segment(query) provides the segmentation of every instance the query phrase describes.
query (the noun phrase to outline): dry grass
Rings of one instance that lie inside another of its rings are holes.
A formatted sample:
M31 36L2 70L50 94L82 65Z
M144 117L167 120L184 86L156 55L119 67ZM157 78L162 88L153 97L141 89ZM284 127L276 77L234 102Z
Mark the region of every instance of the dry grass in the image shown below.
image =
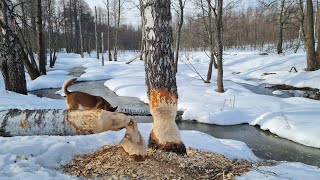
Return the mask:
M148 150L148 156L145 161L138 162L131 159L122 151L115 147L105 146L93 153L79 156L76 157L65 167L64 172L75 176L93 179L235 179L236 176L243 174L249 171L252 166L252 164L246 161L242 160L229 159L217 154L204 152L194 149L188 149L188 155L183 156L172 153L161 151L156 151Z

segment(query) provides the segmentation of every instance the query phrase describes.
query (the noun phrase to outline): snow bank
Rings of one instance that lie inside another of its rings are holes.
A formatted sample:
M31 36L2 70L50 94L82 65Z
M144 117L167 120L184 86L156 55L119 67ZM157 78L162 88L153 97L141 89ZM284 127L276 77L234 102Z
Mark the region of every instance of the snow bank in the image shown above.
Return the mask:
M61 173L61 166L66 164L77 154L89 153L105 145L114 145L118 144L124 135L125 131L123 130L119 132L107 132L99 134L83 136L38 136L22 137L0 138L0 142L1 146L0 151L0 179L17 179L26 177L32 179L72 179L68 176ZM193 131L182 131L182 137L187 147L198 148L207 151L219 153L231 158L238 158L250 160L259 160L244 143L232 140L220 140L204 133ZM151 128L151 124L138 124L140 131L147 142Z

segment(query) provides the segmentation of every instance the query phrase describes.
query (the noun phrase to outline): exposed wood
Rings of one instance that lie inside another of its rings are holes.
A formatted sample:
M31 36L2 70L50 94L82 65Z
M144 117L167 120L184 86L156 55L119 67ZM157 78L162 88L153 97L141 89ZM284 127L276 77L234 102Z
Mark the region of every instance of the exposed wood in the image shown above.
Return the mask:
M120 141L119 146L123 148L129 155L136 159L142 159L146 156L147 152L146 150L147 148L145 141L138 129L137 122L136 120L130 120L129 124L130 125L126 126L126 132L124 138Z
M119 145L121 147L131 156L144 158L146 154L146 144L138 129L136 120L129 116L127 116L121 113L112 112L96 109L98 110L76 110L72 111L64 110L20 110L14 109L12 110L8 110L0 111L0 136L19 136L42 135L74 135L95 134L111 130L112 131L117 131L126 128L126 133Z
M40 135L72 135L87 134L98 133L110 130L118 130L126 127L126 126L132 118L120 113L114 113L106 111L100 110L82 110L84 111L77 110L73 111L63 110L22 110L12 109L10 110L6 110L0 111L0 131L1 136L17 136Z
M145 0L143 3L143 16L145 40L144 56L146 75L146 84L148 88L148 92L150 111L153 117L154 121L151 132L148 145L150 148L161 149L174 152L180 154L186 154L186 149L181 138L180 132L175 122L175 120L177 113L177 104L178 98L176 80L176 72L174 68L174 62L172 48L173 37L171 22L172 19L170 9L170 0L164 0L160 1L154 0Z

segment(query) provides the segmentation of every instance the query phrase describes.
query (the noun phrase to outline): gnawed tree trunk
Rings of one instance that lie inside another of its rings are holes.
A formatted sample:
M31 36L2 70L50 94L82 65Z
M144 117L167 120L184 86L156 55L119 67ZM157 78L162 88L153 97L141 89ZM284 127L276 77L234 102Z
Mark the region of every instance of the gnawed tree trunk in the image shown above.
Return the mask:
M24 65L23 61L25 57L24 51L22 47L16 31L16 23L15 18L13 12L13 4L8 0L2 0L0 3L0 69L4 79L5 85L6 90L12 91L23 94L27 94L26 82L25 77Z
M0 136L18 136L41 135L74 135L95 134L111 130L112 131L117 131L126 128L127 130L125 135L119 146L123 148L129 155L133 156L144 157L146 154L146 145L143 138L138 130L136 120L129 116L127 116L121 113L112 112L101 110L77 110L73 111L63 110L20 110L14 109L12 110L8 110L0 111Z
M148 146L155 149L161 149L174 152L180 154L186 154L186 148L182 141L180 132L176 124L175 119L177 112L177 103L178 99L176 81L176 73L174 69L174 62L172 48L173 37L171 22L172 19L170 9L170 0L144 0L143 5L144 11L143 15L145 39L145 49L144 54L146 77L146 83L148 88L148 92L150 111L154 120Z

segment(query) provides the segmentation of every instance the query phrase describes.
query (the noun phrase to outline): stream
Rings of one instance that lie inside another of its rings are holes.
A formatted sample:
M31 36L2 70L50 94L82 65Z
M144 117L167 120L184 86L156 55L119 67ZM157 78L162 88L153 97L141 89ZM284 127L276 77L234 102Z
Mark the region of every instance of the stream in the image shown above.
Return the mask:
M268 160L286 161L293 162L299 162L320 167L320 149L309 147L278 137L270 132L261 130L259 127L251 126L247 124L228 126L223 126L198 123L194 121L189 121L177 120L178 127L182 130L194 130L203 132L211 135L217 138L238 140L246 143L257 157ZM86 92L95 95L101 96L111 103L113 106L117 106L120 111L126 109L136 110L137 111L148 114L149 110L148 104L141 102L138 98L117 96L115 93L104 86L105 79L99 81L77 82L69 87L69 90L74 90ZM54 93L61 89L44 89L28 92L41 97L45 97L55 99L65 99L61 96ZM152 123L152 116L135 116L139 123ZM78 73L81 69L77 69ZM77 74L69 74L72 75L79 75ZM253 87L250 87L252 91ZM71 68L71 72L73 72Z

